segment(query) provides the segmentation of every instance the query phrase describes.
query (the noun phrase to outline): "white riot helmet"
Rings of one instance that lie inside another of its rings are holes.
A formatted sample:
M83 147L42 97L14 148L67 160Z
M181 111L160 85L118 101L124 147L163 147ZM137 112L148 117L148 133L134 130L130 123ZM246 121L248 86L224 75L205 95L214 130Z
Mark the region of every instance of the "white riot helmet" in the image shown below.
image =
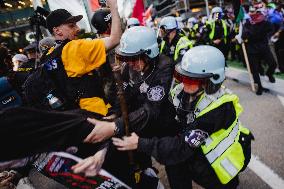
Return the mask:
M163 18L162 19L160 22L160 28L166 30L170 30L178 28L178 24L176 18L172 16L168 16Z
M181 63L177 64L175 68L175 72L182 78L208 79L215 85L220 84L224 81L225 77L225 60L224 56L220 50L212 46L204 45L200 45L202 46L197 46L192 48L185 53L182 59Z
M23 63L28 62L28 57L26 55L22 54L17 54L13 56L12 61L13 63L17 61L22 62Z
M122 36L120 41L120 45L116 52L119 56L127 58L128 57L136 56L138 55L145 54L150 58L154 58L158 56L159 52L159 50L155 31L153 29L143 26L134 26L125 31Z
M187 22L190 23L197 23L197 19L194 17L190 17Z
M217 20L218 20L222 19L223 15L223 11L221 7L214 7L211 12L211 18Z
M189 29L193 28L195 26L193 25L197 23L197 19L194 17L190 17L187 22L187 25Z
M214 7L211 12L212 15L216 13L223 13L223 11L221 7Z
M140 26L140 23L138 19L133 17L131 19L130 17L127 21L127 28L130 28L134 26Z
M204 24L207 22L208 18L207 16L203 16L201 19L201 22Z
M177 25L178 25L178 29L183 29L184 27L184 25L182 17L176 17Z

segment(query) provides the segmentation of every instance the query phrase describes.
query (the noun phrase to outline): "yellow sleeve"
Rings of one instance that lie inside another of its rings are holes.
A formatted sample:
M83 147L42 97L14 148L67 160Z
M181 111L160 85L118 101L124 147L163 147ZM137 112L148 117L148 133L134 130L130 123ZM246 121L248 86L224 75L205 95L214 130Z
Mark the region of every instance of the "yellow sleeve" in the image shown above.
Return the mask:
M86 74L99 67L104 63L106 62L106 51L104 43L105 42L101 39L89 40L82 39L78 40L75 40L71 41L64 46L62 53L62 61L68 77L80 77L85 74Z

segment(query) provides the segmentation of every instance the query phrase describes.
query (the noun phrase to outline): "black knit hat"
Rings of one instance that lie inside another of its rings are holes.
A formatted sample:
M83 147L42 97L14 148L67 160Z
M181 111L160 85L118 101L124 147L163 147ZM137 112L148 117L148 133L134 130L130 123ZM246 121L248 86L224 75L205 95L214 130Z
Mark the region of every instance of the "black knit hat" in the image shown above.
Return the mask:
M47 16L46 21L46 25L49 31L52 33L53 28L56 27L57 27L63 24L68 23L76 22L80 21L83 17L82 15L74 16L70 15L72 14L67 11L68 10L62 9L58 9L53 11Z

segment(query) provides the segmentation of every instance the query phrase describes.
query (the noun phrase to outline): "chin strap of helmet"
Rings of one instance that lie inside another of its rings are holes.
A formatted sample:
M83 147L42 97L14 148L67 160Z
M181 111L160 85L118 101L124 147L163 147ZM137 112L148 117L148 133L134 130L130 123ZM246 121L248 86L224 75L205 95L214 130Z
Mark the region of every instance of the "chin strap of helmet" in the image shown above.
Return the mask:
M219 90L222 85L222 82L217 84L214 84L211 80L207 80L209 81L207 82L205 88L205 92L210 95L210 94L214 94L215 93Z

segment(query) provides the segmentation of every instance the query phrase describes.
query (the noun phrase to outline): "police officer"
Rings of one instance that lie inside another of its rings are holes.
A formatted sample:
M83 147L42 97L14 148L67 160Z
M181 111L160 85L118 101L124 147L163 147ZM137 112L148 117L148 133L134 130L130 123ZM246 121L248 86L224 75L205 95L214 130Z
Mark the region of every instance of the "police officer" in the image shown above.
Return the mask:
M126 102L128 106L129 118L129 128L134 129L139 128L138 132L143 136L148 137L168 135L170 133L174 133L175 129L171 130L171 125L167 122L172 119L174 115L174 109L169 106L168 96L172 79L173 69L173 65L168 57L164 55L159 55L159 52L156 35L153 29L142 26L136 26L126 30L121 39L119 47L116 52L119 60L125 64L122 76L123 76ZM92 120L92 123L97 125L94 132L90 134L86 141L93 142L99 142L116 134L120 135L124 133L124 119L119 117L112 122ZM111 160L107 160L110 164L107 170L113 173L113 174L123 176L127 170L127 162L121 158L119 165L112 163L118 161L118 155L110 155ZM142 169L151 166L151 161L149 157L142 154L139 154L137 161L140 165ZM126 178L120 178L124 180Z
M189 50L184 56L181 63L177 64L175 68L175 77L182 83L171 92L172 102L177 111L176 120L176 124L183 128L178 136L171 138L163 138L159 139L155 138L149 139L139 137L134 133L129 137L124 137L123 139L113 138L113 143L117 146L119 150L131 150L136 149L140 152L144 152L152 156L160 162L173 168L168 173L170 184L173 189L191 188L191 181L193 180L204 188L236 188L238 184L238 175L248 164L250 157L250 143L252 136L247 128L243 127L239 120L239 116L242 110L238 97L227 89L222 86L225 76L224 70L225 62L224 55L217 48L210 46L198 46Z
M133 17L131 19L130 17L127 21L127 28L130 28L136 26L140 26L140 23L138 19Z
M211 14L212 16L212 20L213 21L209 22L210 29L209 36L210 44L211 44L216 47L224 54L226 54L226 48L227 38L228 34L227 27L225 20L222 19L223 15L223 11L222 8L218 7L214 7L212 10Z
M175 63L179 62L187 50L193 47L193 42L189 40L186 36L182 35L178 29L178 25L175 17L169 16L163 18L160 23L159 35L163 40L161 43L160 49L160 53L169 56Z
M197 30L198 28L197 19L194 17L190 17L187 22L187 28L189 29L188 38L191 39L196 39Z
M119 42L121 34L120 20L117 9L117 4L116 0L109 0L108 4L109 4L112 15L112 27L110 36L100 39L91 40L79 39L77 41L77 36L80 28L75 24L84 17L82 15L72 16L66 9L58 9L51 12L46 19L47 28L54 37L56 41L56 46L50 50L43 62L49 72L53 77L57 89L55 93L60 93L60 96L63 100L68 108L78 107L98 114L104 116L108 114L109 104L105 101L100 79L95 73L94 71L106 62L106 51L115 47ZM45 94L49 101L54 101L54 95L52 90L50 94Z

